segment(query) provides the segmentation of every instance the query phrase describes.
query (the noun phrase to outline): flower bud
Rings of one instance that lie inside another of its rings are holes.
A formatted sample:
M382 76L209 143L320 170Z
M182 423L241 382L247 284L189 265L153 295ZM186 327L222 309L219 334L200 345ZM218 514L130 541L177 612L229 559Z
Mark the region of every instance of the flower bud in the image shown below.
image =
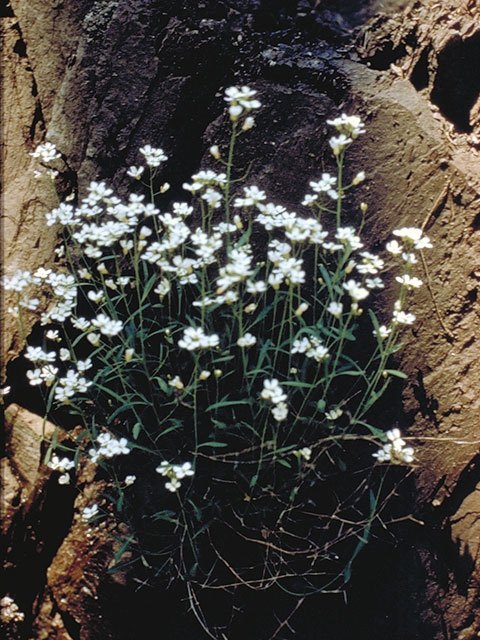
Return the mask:
M242 130L244 131L248 131L250 129L254 126L255 122L254 118L252 116L248 116L245 120L242 126Z
M357 185L364 181L366 176L364 171L360 171L362 172L357 173L352 182L353 185Z
M307 303L303 302L298 307L295 312L295 314L297 317L301 317L307 310L309 307L309 305Z

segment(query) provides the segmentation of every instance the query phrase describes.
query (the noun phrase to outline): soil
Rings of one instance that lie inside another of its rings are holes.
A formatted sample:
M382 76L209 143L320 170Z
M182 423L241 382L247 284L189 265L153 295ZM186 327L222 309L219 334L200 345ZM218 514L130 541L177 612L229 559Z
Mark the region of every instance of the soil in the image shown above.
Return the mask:
M372 248L386 241L394 226L424 226L434 245L424 265L425 291L416 296L413 310L419 321L406 332L398 364L410 376L400 399L390 399L378 409L378 419L407 433L417 450L417 466L398 488L402 510L412 517L391 526L360 555L348 594L331 594L306 601L291 620L300 640L384 640L472 640L480 634L480 462L478 430L480 361L478 346L480 315L478 306L480 223L480 85L477 70L480 53L480 10L472 0L417 1L249 0L206 0L194 4L180 0L67 0L47 6L43 0L12 0L3 8L4 210L4 256L6 269L46 267L54 262L55 231L44 226L42 214L53 206L52 195L32 180L30 152L47 134L65 156L65 166L57 185L63 194L81 192L89 179L110 179L121 192L126 186L124 167L135 163L137 147L148 142L165 148L170 159L158 180L171 182L172 199L181 192L181 184L208 159L208 147L222 134L221 90L228 85L247 83L257 88L266 107L258 119L253 142L242 150L241 162L253 161L252 176L283 205L294 208L323 157L326 137L325 118L345 110L358 112L367 122L367 132L351 161L368 173L360 196L370 204L365 236ZM5 531L8 589L27 617L15 633L22 639L90 640L156 638L160 632L168 640L204 637L174 592L158 593L127 575L106 573L115 553L113 522L87 535L77 516L85 497L58 493L41 464L39 452L25 460L23 451L38 451L24 434L38 433L34 415L12 404L16 417L6 431L8 461L3 457L7 507ZM243 601L244 613L228 640L247 636L264 640L262 612L268 611L268 598ZM23 341L7 315L3 326L4 366L20 353ZM89 497L102 490L91 468L81 476ZM286 624L275 636L284 640L293 636ZM12 382L18 372L15 362L5 372ZM25 398L15 393L9 400L25 405ZM57 518L53 535L49 518Z

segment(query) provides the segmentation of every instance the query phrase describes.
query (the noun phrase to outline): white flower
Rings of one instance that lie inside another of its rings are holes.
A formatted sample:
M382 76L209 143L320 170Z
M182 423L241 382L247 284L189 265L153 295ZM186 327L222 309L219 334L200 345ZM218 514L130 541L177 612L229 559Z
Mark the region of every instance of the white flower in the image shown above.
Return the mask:
M34 347L28 346L24 357L28 359L32 362L54 362L56 358L56 352L46 352L40 347Z
M104 298L104 293L101 291L94 291L92 290L87 293L88 298L94 302L99 302L103 300Z
M286 394L283 391L277 379L266 379L263 383L264 387L261 393L262 399L269 401L276 405L285 402L287 398Z
M343 410L337 407L325 413L325 417L330 420L334 421L336 420L343 415Z
M87 339L92 345L96 347L99 346L101 338L100 334L94 333L90 333L88 334L87 335Z
M173 465L173 471L178 479L182 479L185 477L194 475L194 471L190 462L186 462L181 465Z
M230 116L233 121L237 120L243 111L243 109L241 105L231 105L229 108L229 112Z
M202 380L206 380L210 377L211 373L210 371L206 370L202 370L199 375L199 379Z
M34 272L33 276L38 278L45 279L52 273L52 269L45 269L41 267Z
M352 227L339 227L334 237L338 240L343 244L348 244L353 250L363 247L363 243L361 243L359 236L355 234L355 229Z
M377 256L366 251L359 254L362 258L362 262L356 265L357 270L362 274L367 274L376 275L379 271L383 269L384 265L384 261Z
M165 488L170 491L173 492L177 491L181 485L180 480L188 476L194 476L194 471L190 462L186 462L180 465L173 465L165 461L164 461L156 468L156 472L163 476L169 477L169 481L165 484Z
M266 291L267 287L266 283L262 280L257 280L259 281L246 281L246 288L247 292L254 295L262 293Z
M410 464L414 459L414 449L411 447L407 447L405 441L403 440L399 429L397 428L387 431L386 436L389 442L381 447L376 453L372 454L379 462L391 462L395 464Z
M98 514L99 508L97 504L95 504L90 507L86 507L83 509L81 517L84 522L89 522L89 520Z
M415 249L420 250L426 248L432 248L432 244L427 236L423 236L423 232L422 229L411 227L404 227L393 231L393 235L395 235L399 237L405 242L413 245Z
M245 207L255 205L262 201L266 199L266 195L264 191L260 190L257 186L254 185L249 187L244 187L245 198L236 198L234 204L235 207Z
M136 476L134 475L128 475L124 478L124 482L126 486L131 486L136 480Z
M355 280L351 279L344 283L343 287L351 297L354 302L357 302L365 298L369 295L369 291L361 286Z
M208 336L205 334L201 328L189 327L184 330L183 338L178 343L178 347L192 351L197 349L212 348L219 345L219 336L215 334Z
M316 200L317 202L318 196L316 195L310 194L306 194L304 197L304 199L301 204L305 206L311 206Z
M378 331L374 330L373 329L373 334L383 340L387 338L389 336L391 332L391 328L388 328L384 325L380 325L382 326L379 326Z
M173 471L173 465L165 461L164 461L156 468L156 472L160 474L161 475L166 476Z
M254 336L250 333L246 333L243 337L241 337L237 340L237 344L239 347L243 347L247 348L253 346L257 341L256 337Z
M218 192L210 187L206 189L204 194L200 197L205 200L210 207L215 208L220 207L222 199L222 195Z
M423 285L423 281L416 277L412 277L407 274L402 275L404 276L398 276L394 279L398 282L404 286L408 289L412 289L421 287Z
M226 102L230 104L229 111L232 120L235 121L242 113L244 108L248 111L259 108L261 104L258 100L254 98L257 92L246 86L239 87L233 86L226 89L224 98Z
M58 153L54 144L49 142L44 142L46 143L41 144L36 147L35 151L28 154L35 158L40 158L43 162L47 164L53 161L53 160L61 158L60 152Z
M115 438L106 432L103 432L98 435L96 443L101 445L98 449L92 448L89 450L89 454L93 462L97 462L102 458L112 458L118 455L127 455L132 451L128 446L128 442L126 438L121 438L119 439Z
M168 158L165 154L162 149L158 148L154 148L150 145L146 145L138 150L145 158L147 165L151 167L158 167L164 161L168 160Z
M336 118L332 120L327 120L327 124L335 127L339 131L345 133L349 135L354 139L359 135L365 132L364 124L362 122L359 116L354 115L350 116L342 112L341 116Z
M54 383L56 379L56 375L58 372L58 368L53 366L50 364L42 367L40 376L45 383L48 388Z
M53 455L47 466L55 471L59 471L61 474L58 478L58 484L65 485L70 483L70 476L67 472L75 466L74 461L69 459L65 457L60 460L57 455Z
M27 377L31 386L35 386L39 385L43 383L43 379L41 373L41 369L37 368L33 370L28 370L26 373L26 377Z
M333 301L327 306L327 311L332 314L335 318L340 318L342 314L343 310L343 304L338 302Z
M55 453L51 458L47 465L50 469L55 470L62 472L72 469L75 465L74 461L66 457L60 459Z
M72 316L71 321L73 326L77 329L81 331L85 331L89 329L91 326L90 321L89 321L82 317L78 318L73 318Z
M342 133L339 137L333 137L329 140L329 144L332 149L335 156L339 155L353 140Z
M376 277L374 278L366 278L365 280L365 284L368 289L380 289L384 288L384 284L381 279L382 278Z
M273 408L272 406L271 412L274 418L277 422L281 422L285 420L287 418L288 414L288 409L286 403L282 402L278 402Z
M91 321L91 324L99 330L101 334L111 337L118 335L123 329L123 325L121 321L116 321L108 317L104 314L99 314L96 318Z
M140 166L141 167L131 166L127 172L128 175L133 178L139 180L141 177L144 171L144 167Z
M403 311L399 310L394 310L393 313L392 323L394 323L410 325L414 323L416 319L415 315L411 313L407 313Z
M88 358L85 360L78 360L76 364L78 372L83 372L93 367L92 359Z
M181 483L180 482L177 478L173 477L169 482L165 483L165 488L171 492L175 492L181 487Z
M332 176L328 173L322 173L321 179L318 181L312 181L309 183L315 193L326 193L333 199L338 199L338 194L335 188L337 181L336 177ZM317 198L314 196L305 196L305 201L301 204L309 204Z

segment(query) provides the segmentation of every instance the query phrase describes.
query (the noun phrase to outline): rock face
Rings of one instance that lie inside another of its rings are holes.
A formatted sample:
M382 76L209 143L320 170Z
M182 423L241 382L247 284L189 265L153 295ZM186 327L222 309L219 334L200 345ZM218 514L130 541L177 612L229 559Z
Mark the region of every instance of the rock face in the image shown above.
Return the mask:
M266 0L189 2L162 0L69 0L61 2L10 0L4 19L4 104L15 105L5 123L4 203L7 270L52 264L55 233L44 225L43 214L54 205L51 193L30 177L30 152L46 135L65 156L65 169L59 179L60 191L82 191L88 179L110 179L120 191L126 187L125 167L136 163L138 146L147 143L163 147L170 158L158 180L171 182L172 199L181 193L181 185L207 157L207 150L222 126L221 89L231 84L249 83L260 91L264 105L252 141L241 150L240 163L254 162L250 174L287 206L296 207L310 179L318 173L326 132L324 119L342 110L356 111L367 121L367 133L350 161L368 173L361 197L370 204L366 232L372 246L385 242L394 226L422 226L435 244L425 258L423 278L428 286L415 299L416 326L406 333L400 366L409 376L402 403L382 407L385 424L399 424L413 438L419 460L411 481L413 521L399 533L395 545L378 545L364 554L348 607L317 604L312 612L323 625L324 638L349 639L353 627L357 638L409 640L474 640L480 629L480 578L478 384L480 376L478 291L480 279L480 83L477 64L480 54L480 12L475 1L378 2L370 4L278 0L274 6ZM19 638L83 639L157 637L119 624L108 602L134 603L145 613L133 592L105 575L116 549L108 530L87 532L76 514L85 504L73 491L61 494L49 475L40 471L39 421L13 404L7 411L9 461L3 458L6 508L4 521L11 590L27 617ZM374 10L405 10L402 14L378 16L360 29L354 46L349 26ZM21 349L20 335L7 321L4 331L7 359ZM92 493L102 491L91 470L79 479ZM33 559L34 577L25 588L21 580ZM181 630L180 623L166 634L173 640ZM319 637L305 627L301 638ZM51 505L62 504L61 514Z

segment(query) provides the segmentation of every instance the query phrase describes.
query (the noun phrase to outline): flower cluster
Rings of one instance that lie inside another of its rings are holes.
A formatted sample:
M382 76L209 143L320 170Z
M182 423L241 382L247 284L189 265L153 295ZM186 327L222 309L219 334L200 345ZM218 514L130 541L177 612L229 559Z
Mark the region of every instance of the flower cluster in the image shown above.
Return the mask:
M263 389L261 393L261 398L269 402L273 405L271 412L275 420L279 422L286 420L288 413L288 408L286 403L287 397L283 391L277 379L266 379L263 383Z
M379 462L390 462L394 464L408 464L414 461L414 448L406 446L406 442L402 439L400 430L395 428L386 432L387 444L383 445L376 453L372 454Z
M61 158L61 156L58 152L54 144L49 142L46 142L37 146L34 152L29 153L33 158L40 158L40 160L46 164L49 164L55 160Z
M55 453L51 458L47 465L51 469L55 471L59 471L61 474L58 479L58 483L63 485L70 483L70 476L67 472L71 469L75 467L74 461L66 457L60 459Z
M244 86L240 88L239 87L231 87L225 90L225 100L229 105L229 112L231 120L235 122L242 115L244 111L249 112L254 109L257 109L261 107L260 101L254 97L257 91ZM247 115L242 129L247 130L253 126L254 122L253 118Z
M181 484L180 480L186 477L194 475L194 471L190 462L186 462L180 465L173 465L165 461L164 461L156 468L156 472L163 476L170 478L165 484L165 488L171 492L175 492L180 488Z
M314 336L305 337L300 339L296 339L293 343L291 350L292 354L298 353L305 354L306 358L311 358L318 362L322 361L329 357L328 349L322 344L321 340Z
M432 245L420 229L405 227L395 230L384 254L364 246L361 230L367 207L363 202L346 225L342 218L346 192L367 179L361 169L346 183L342 169L347 148L366 130L359 116L343 114L327 122L337 130L329 142L337 175L322 170L306 178L298 210L277 203L260 183L232 178L235 143L254 123L252 113L261 107L254 88L228 87L225 97L232 133L228 154L211 145L209 162L182 185L189 202L171 202L162 209L160 196L169 185L158 186L158 174L168 158L162 149L146 143L139 150L138 166L127 167L126 174L138 182L130 194L122 198L108 182L92 181L78 204L62 202L46 215L47 226L57 225L65 240L62 266L30 272L22 270L1 279L22 325L22 314L40 309L39 288L47 309L40 317L44 332L38 343L25 348L30 385L42 385L48 404L81 417L89 435L78 439L75 461L82 455L112 472L112 484L106 498L118 511L136 492L127 488L137 481L131 464L144 464L164 477L158 481L170 493L180 492L184 479L188 495L165 508L166 492L152 494L148 517L162 521L161 535L166 545L145 557L182 578L204 572L197 584L221 581L215 564L209 566L210 523L213 519L252 538L268 523L275 523L275 555L264 553L265 567L258 567L256 559L240 569L228 558L239 579L264 585L265 577L295 571L300 507L308 503L314 522L309 532L306 513L302 511L302 558L307 544L312 561L306 582L328 571L329 559L322 550L333 548L335 535L342 539L359 534L358 521L345 525L355 511L339 494L321 501L338 505L338 518L332 521L311 498L311 488L322 483L335 464L348 468L349 457L338 453L379 431L367 422L371 407L396 372L387 368L390 355L396 351L402 327L416 320L408 308L409 297L424 283L413 273L419 252ZM394 261L398 264L393 279L398 298L381 325L374 312L378 299L366 315L373 327L372 353L360 353L357 318L381 289ZM379 439L377 461L409 465L415 456L395 428ZM47 466L60 474L59 483L68 484L74 461L54 454ZM79 515L87 523L100 517L100 505L90 504ZM46 147L35 156L46 162L60 159L54 147ZM191 461L173 465L182 451L189 452ZM359 522L374 521L376 515L359 513ZM135 449L134 459L111 460ZM188 558L198 558L197 567L187 567Z
M189 327L184 330L183 338L178 341L178 346L189 351L192 351L200 349L205 349L217 347L219 344L219 336L215 334L207 336L201 328Z
M119 455L128 455L131 450L128 445L128 442L126 438L114 438L109 432L104 432L99 434L96 440L96 444L101 445L97 448L92 448L89 450L89 454L92 461L96 463L103 458L109 459Z

